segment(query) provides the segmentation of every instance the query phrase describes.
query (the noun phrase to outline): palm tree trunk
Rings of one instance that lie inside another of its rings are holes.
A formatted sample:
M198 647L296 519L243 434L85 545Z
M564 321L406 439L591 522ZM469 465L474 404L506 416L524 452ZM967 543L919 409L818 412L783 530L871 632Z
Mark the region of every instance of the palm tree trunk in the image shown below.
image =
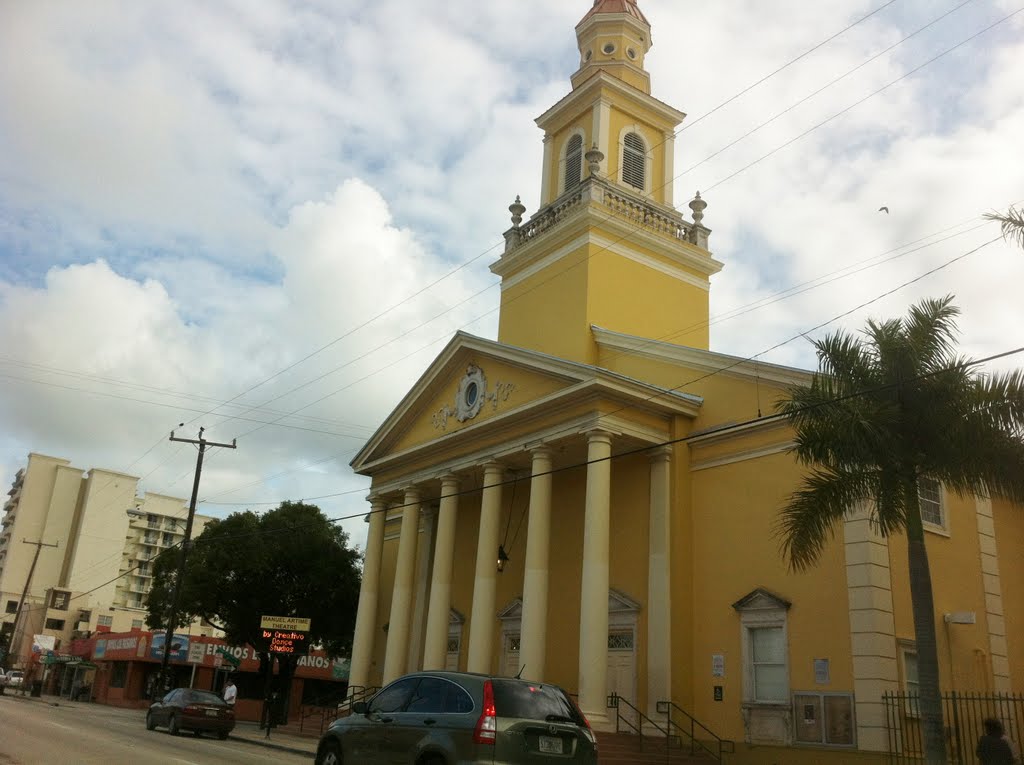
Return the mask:
M908 562L912 607L915 631L919 689L919 709L925 752L925 760L928 765L947 765L944 721L940 691L935 622L935 614L931 579L918 498L916 482L907 488L907 516Z

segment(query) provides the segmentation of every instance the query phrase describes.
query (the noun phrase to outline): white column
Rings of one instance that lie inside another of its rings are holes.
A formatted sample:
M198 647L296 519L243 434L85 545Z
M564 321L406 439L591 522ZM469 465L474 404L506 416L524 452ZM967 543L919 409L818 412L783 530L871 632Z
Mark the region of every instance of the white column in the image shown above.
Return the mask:
M420 514L420 524L421 530L418 534L417 554L414 578L414 603L410 633L408 657L406 672L419 671L422 667L422 662L424 645L425 625L428 609L430 574L433 564L433 548L436 525L436 517L433 511L423 507Z
M551 470L552 462L551 451L545 446L533 451L527 543L526 549L521 632L521 664L525 666L524 677L539 681L545 680L549 567L550 527L552 480Z
M369 686L370 667L374 650L374 637L376 633L376 620L381 561L383 545L386 505L382 499L372 499L371 504L371 511L368 517L369 525L354 636L349 682L349 688L364 687Z
M552 184L552 163L553 143L551 135L545 135L544 140L542 178L542 184L540 200L540 205L543 206L549 203L557 195L552 195L551 182Z
M444 670L446 662L450 604L451 583L454 555L454 548L458 503L459 481L453 474L442 477L440 506L437 523L435 548L423 663L423 670Z
M504 467L498 463L492 462L485 465L474 585L467 664L467 672L491 673L496 613L496 596L497 554L499 542L501 501Z
M647 617L648 626L647 653L648 701L646 715L655 718L657 701L672 700L671 662L670 536L671 532L670 485L671 447L661 447L651 454L650 477L649 562Z
M600 726L608 720L606 710L610 521L611 435L605 432L595 431L588 434L588 459L582 573L579 666L579 704L591 723Z
M405 494L401 528L395 575L385 661L382 682L387 684L401 675L405 666L409 636L413 590L413 580L420 508L420 493L414 489L408 489Z

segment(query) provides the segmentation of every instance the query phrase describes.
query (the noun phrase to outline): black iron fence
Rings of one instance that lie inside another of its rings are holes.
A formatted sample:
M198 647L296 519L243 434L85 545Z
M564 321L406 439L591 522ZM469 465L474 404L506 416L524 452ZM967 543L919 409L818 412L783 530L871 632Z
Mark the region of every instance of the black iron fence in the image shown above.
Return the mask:
M942 695L947 752L951 765L974 765L977 760L975 753L977 742L983 732L983 720L992 717L1001 721L1008 736L1019 745L1024 731L1024 694L951 692ZM882 698L885 706L889 741L889 762L893 765L908 765L922 762L924 758L923 734L920 722L918 694L886 692Z

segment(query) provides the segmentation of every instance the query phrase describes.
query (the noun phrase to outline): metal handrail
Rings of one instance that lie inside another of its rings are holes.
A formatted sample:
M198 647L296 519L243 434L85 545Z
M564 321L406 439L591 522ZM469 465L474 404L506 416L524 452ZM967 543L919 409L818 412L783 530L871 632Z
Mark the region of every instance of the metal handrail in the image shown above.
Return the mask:
M340 702L327 706L316 704L308 706L303 705L304 711L300 714L299 731L304 731L305 719L319 715L320 719L319 731L322 733L326 724L350 713L353 704L366 698L377 692L381 688L372 686L353 686L348 689L350 693Z
M697 755L699 749L721 764L723 752L732 751L734 747L732 741L721 738L699 721L671 700L656 702L657 713L666 715L667 728L671 731L674 727L682 735L689 736L691 755ZM673 709L689 721L689 731L682 725L673 719ZM708 735L710 746L703 740L697 738L698 729Z
M644 746L643 723L645 722L665 736L666 742L666 761L669 755L671 735L670 729L663 728L647 716L626 699L614 692L607 697L606 707L615 709L616 725L615 733L621 733L620 723L624 722L630 730L624 732L637 734L639 738L639 747L642 752ZM634 724L630 719L621 717L620 706L624 704L629 709L636 714L638 721Z

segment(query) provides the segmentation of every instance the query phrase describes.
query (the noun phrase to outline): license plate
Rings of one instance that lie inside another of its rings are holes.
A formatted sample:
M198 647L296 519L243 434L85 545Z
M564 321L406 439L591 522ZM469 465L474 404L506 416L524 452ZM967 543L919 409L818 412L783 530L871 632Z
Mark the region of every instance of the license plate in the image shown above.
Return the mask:
M563 754L563 742L560 737L544 736L539 736L539 752L546 753Z
M218 714L217 710L208 709L207 711L206 709L206 715L212 717L216 717Z

